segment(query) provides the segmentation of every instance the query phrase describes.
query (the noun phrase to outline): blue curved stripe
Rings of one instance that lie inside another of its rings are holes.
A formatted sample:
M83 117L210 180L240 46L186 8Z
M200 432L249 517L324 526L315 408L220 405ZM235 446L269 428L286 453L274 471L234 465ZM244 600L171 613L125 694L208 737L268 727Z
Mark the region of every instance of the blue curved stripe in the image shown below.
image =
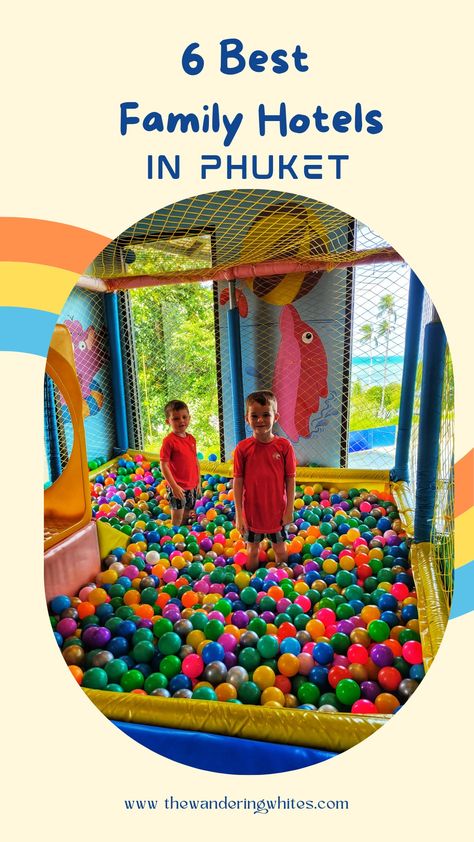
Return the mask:
M18 307L0 307L0 351L27 353L46 357L54 328L59 314L33 309Z
M453 600L450 613L450 620L474 611L474 561L472 561L454 570L454 587Z
M238 737L229 737L206 733L193 732L112 720L114 724L124 733L152 751L182 764L207 771L231 774L270 774L291 771L319 763L336 756L333 752L296 746L256 741Z

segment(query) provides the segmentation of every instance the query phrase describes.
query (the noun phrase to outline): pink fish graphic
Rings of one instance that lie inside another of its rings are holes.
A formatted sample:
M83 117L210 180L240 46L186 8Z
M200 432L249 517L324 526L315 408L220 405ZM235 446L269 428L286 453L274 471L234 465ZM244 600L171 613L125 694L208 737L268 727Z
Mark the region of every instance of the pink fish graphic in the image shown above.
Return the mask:
M96 375L106 362L107 356L104 339L104 328L97 330L91 325L85 330L78 320L70 319L63 321L71 335L76 368L83 398L83 417L93 416L100 412L104 401L103 391L97 380ZM69 413L65 410L65 420L69 420Z
M294 306L288 304L283 307L280 319L281 342L279 348L274 370L273 389L278 403L279 425L292 442L302 438L310 436L309 423L310 417L319 410L320 398L328 396L327 378L328 370L327 358L323 344L315 330L302 320Z

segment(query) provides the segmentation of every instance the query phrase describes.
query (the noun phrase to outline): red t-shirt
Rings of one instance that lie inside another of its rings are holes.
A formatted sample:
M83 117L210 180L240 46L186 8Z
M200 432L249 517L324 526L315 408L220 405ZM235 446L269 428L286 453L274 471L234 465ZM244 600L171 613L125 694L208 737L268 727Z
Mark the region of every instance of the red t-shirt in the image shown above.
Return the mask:
M163 440L160 452L160 460L169 463L171 471L176 482L179 486L185 490L193 489L197 487L199 483L199 474L197 462L196 440L192 435L187 434L183 437L171 432Z
M234 451L234 478L243 477L243 508L248 528L255 532L276 532L281 529L283 516L287 504L285 478L296 476L296 459L292 445L287 439L275 436L269 443L262 443L253 437L240 441Z

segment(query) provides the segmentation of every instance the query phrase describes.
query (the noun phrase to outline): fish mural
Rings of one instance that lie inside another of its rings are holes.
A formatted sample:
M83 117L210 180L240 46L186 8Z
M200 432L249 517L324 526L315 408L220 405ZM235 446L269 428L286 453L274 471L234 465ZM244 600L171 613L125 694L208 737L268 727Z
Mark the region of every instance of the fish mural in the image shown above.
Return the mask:
M309 437L310 433L309 423L310 417L318 411L321 399L328 396L328 367L327 358L323 343L314 329L302 320L294 306L288 304L283 307L280 318L280 326L281 340L275 364L272 388L278 403L279 419L278 424L291 441L295 442L301 437Z
M64 324L67 328L71 336L77 373L83 398L83 418L96 415L101 411L104 401L104 396L102 388L96 378L97 374L106 362L107 356L105 349L104 337L105 329L96 330L92 324L85 330L78 320L65 320ZM71 421L67 406L63 404L63 421Z
M277 397L280 416L279 423L281 430L294 442L311 436L310 417L319 411L320 400L328 395L328 363L323 343L315 330L303 321L293 305L314 289L323 275L324 271L312 271L243 279L242 283L262 302L282 308L279 322L280 330L280 341L273 372L273 390ZM240 256L241 264L252 264L267 260L276 261L291 258L302 260L328 253L329 249L329 236L321 219L310 209L294 201L270 205L257 215L243 238ZM247 297L243 289L235 288L236 302L241 318L247 318L249 311ZM229 302L229 289L222 289L219 301L223 306ZM251 376L261 382L265 380L256 370ZM267 364L257 360L258 369Z

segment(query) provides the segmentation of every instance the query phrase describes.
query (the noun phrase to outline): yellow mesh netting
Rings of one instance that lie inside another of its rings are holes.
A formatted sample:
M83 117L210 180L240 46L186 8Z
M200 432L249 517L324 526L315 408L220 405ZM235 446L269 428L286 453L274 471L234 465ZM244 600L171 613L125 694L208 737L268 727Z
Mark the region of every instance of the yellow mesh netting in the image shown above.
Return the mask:
M107 279L132 277L143 274L142 262L136 259L140 244L146 243L148 249L154 251L153 268L144 273L174 280L224 279L226 270L232 267L288 259L293 259L303 263L317 258L323 261L325 270L344 263L351 264L378 254L380 259L398 256L387 245L381 246L378 238L364 244L364 249L354 249L348 235L354 219L342 211L311 199L275 191L253 190L231 190L201 195L175 203L134 224L102 252L88 272L92 276ZM166 257L170 254L190 260L190 266L178 272L166 270ZM250 278L252 271L243 271L241 276Z

